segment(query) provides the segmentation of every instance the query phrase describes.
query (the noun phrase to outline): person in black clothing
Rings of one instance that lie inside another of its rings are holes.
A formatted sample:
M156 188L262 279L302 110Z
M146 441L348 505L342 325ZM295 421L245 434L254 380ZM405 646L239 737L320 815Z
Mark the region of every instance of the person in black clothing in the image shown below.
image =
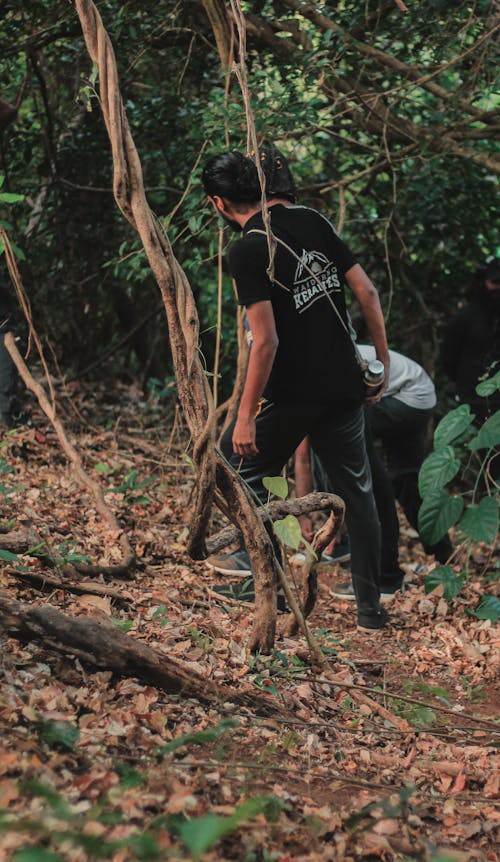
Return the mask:
M18 375L17 370L4 344L4 334L14 330L14 313L12 299L5 282L0 277L0 426L10 428L16 425L21 413L21 409L17 397Z
M12 427L16 422L20 409L16 396L18 376L15 366L4 344L4 334L13 329L13 303L5 282L0 278L0 426ZM15 119L17 112L15 108L0 99L0 133Z
M290 172L283 156L273 148L262 148L260 158L271 160L266 166L266 203L277 242L272 280L268 275L269 255L261 205L261 191L254 161L235 151L213 157L203 168L203 186L212 204L223 219L243 234L230 249L229 266L236 283L239 303L246 308L253 339L246 379L236 421L221 441L222 452L263 503L268 495L262 484L263 476L277 476L304 436L308 435L337 493L346 500L346 520L353 544L352 569L360 628L379 629L387 623L387 613L379 604L380 548L380 527L373 495L370 470L365 449L363 409L365 387L348 326L343 283L351 288L362 308L379 359L384 363L388 378L389 361L385 329L377 291L347 246L341 241L329 221L318 212L295 204ZM381 392L369 399L374 402L381 398Z
M469 404L475 417L475 423L480 427L486 418L500 408L500 391L489 397L480 397L475 390L479 381L496 364L497 371L500 363L500 258L492 258L480 273L479 286L472 301L457 311L448 324L441 351L442 364L446 373L456 383L458 398L462 403Z

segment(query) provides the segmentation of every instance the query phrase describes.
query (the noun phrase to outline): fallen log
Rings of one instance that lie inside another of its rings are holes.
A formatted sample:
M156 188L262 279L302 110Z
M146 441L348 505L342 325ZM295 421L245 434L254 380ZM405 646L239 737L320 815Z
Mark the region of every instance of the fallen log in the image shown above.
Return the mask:
M8 634L22 641L40 641L44 647L77 657L82 661L99 668L110 670L121 676L134 677L145 683L151 684L165 691L210 704L230 702L258 713L294 717L272 697L254 692L240 692L232 687L220 685L166 653L151 648L118 630L112 625L90 618L83 618L65 614L49 605L37 607L13 600L4 592L0 592L0 627Z
M297 516L315 511L320 511L329 509L333 512L338 530L342 526L345 510L345 505L343 500L335 494L323 492L313 492L300 498L284 501L274 501L258 509L257 514L265 521L275 521L284 517L289 514ZM241 531L235 526L229 526L224 528L207 541L208 554L214 554L236 541L241 541L242 535Z
M95 582L83 581L76 583L68 580L55 577L42 572L33 571L23 571L13 568L6 569L8 575L22 581L26 581L40 589L48 589L52 590L57 589L80 595L93 595L110 598L118 604L126 606L130 606L132 600L124 597L122 588L114 588L104 584L96 584Z
M17 530L0 533L0 549L9 551L15 554L25 553L30 550L40 545L40 537L34 530L30 528Z

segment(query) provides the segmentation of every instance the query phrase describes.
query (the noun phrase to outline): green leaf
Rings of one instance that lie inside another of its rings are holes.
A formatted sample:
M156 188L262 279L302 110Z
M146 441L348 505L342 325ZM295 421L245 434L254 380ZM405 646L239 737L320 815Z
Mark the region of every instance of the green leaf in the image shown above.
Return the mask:
M457 408L448 413L439 423L434 434L434 448L435 450L450 443L466 431L472 425L473 417L469 405L462 404Z
M47 801L54 814L59 818L67 820L73 819L74 815L70 807L64 798L57 793L54 789L38 781L30 779L22 782L22 786L23 792L27 792L31 793L35 796L41 797Z
M18 246L13 243L11 243L11 247L13 252L18 259L22 261L26 260L26 257L23 251Z
M436 715L432 709L428 707L420 707L415 707L412 716L415 724L422 726L429 727L433 726L436 720Z
M424 498L418 514L418 527L421 538L430 545L437 543L456 522L459 518L462 512L464 504L462 498L458 496L450 496L447 491L442 489L429 492Z
M196 466L194 460L186 453L182 453L181 458L191 469L194 474L196 471Z
M127 838L126 845L128 847L141 859L147 860L147 862L152 862L153 859L164 858L164 854L160 850L156 838L148 832L144 832L138 835L132 835Z
M0 549L0 559L11 562L20 562L20 561L19 557L15 554L7 550L4 550Z
M104 462L98 462L98 463L94 465L94 471L98 473L99 474L108 474L112 472L112 468Z
M302 533L299 521L294 515L289 514L284 519L275 521L274 524L274 531L279 540L285 545L294 549L297 550L303 541Z
M12 862L64 862L63 857L57 854L43 848L31 847L26 847L26 848L16 851L12 857Z
M188 227L191 233L192 234L196 234L201 226L202 220L199 216L191 216L188 220Z
M23 201L24 199L24 195L14 193L2 192L0 194L0 202L10 204Z
M256 816L264 811L268 802L267 797L258 797L249 800L235 809L234 813L226 817L209 814L181 823L178 827L179 836L187 848L193 855L196 860L207 850L227 835L235 830L246 820Z
M66 562L75 563L91 563L91 558L84 554L80 554L76 553L74 554L70 553L64 557Z
M494 376L488 379L483 381L476 386L476 393L483 397L487 397L494 394L496 391L500 390L500 370Z
M51 748L55 748L60 747L71 751L75 749L75 745L79 738L79 730L77 726L62 720L51 720L43 721L36 722L39 739L44 742Z
M426 576L424 583L425 592L429 593L441 585L445 586L443 594L445 599L449 601L456 597L461 591L464 581L464 576L456 574L451 566L442 566L435 569Z
M277 476L275 477L263 477L262 483L266 489L272 494L282 499L286 499L288 492L288 483L286 479L281 476Z
M472 615L479 619L491 620L491 622L496 623L500 618L500 599L494 596L489 595L484 597L476 610L470 611Z
M499 527L499 503L498 498L487 496L481 499L479 505L472 504L468 506L459 524L460 528L466 536L474 541L481 542L492 543L495 541Z
M186 745L195 744L201 745L218 741L222 736L230 730L240 725L235 719L223 719L214 727L200 731L187 733L180 736L158 749L157 754L160 755L173 752Z
M497 410L494 414L487 419L479 431L476 437L473 438L468 445L471 450L474 450L482 448L490 448L500 444L500 410Z
M446 484L457 474L460 468L460 462L455 456L455 452L453 447L447 445L440 448L432 453L426 458L421 467L418 480L419 484L419 490L422 497L425 497L428 492L442 488Z
M127 619L111 619L114 626L124 633L128 633L133 626L133 620Z
M118 762L114 762L114 769L120 778L120 785L125 788L128 788L142 786L147 784L147 779L127 763Z

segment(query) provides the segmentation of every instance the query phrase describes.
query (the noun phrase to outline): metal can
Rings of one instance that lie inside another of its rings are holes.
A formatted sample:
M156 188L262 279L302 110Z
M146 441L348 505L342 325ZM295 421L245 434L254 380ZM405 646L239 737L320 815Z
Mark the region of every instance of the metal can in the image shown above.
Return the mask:
M379 359L375 359L368 362L364 374L364 380L366 385L371 388L376 388L381 386L385 378L385 370L384 365Z

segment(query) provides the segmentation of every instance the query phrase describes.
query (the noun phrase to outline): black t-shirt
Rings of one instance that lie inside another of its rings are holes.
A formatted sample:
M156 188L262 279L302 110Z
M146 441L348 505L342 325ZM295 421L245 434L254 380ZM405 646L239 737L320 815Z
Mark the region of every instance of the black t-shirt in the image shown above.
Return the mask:
M275 258L275 281L271 282L266 272L269 261L267 237L251 231L264 229L261 213L251 217L245 226L243 236L232 247L229 254L230 271L236 282L239 304L249 306L256 302L270 299L274 312L279 344L269 381L264 394L276 402L330 403L334 400L361 403L364 396L364 388L352 341L331 305L332 300L346 325L347 321L343 281L344 274L356 264L356 260L335 232L329 221L316 211L305 207L277 204L270 207L272 232L293 249L299 260L278 243Z
M15 309L15 304L12 291L7 281L3 279L2 273L0 273L0 337L6 332L14 329Z

